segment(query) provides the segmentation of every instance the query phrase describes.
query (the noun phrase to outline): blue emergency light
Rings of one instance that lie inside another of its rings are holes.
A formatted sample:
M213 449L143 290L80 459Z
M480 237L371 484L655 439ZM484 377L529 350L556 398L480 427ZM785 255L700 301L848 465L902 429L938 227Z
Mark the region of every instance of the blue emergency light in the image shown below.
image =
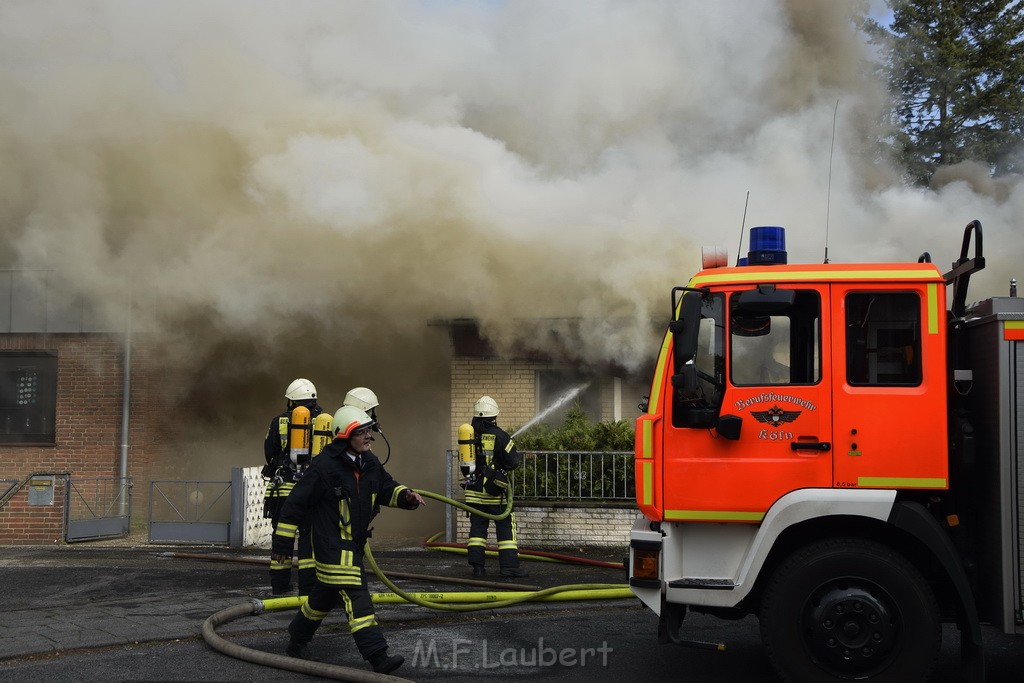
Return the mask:
M785 228L777 226L760 226L750 228L749 243L749 249L746 261L748 265L775 265L787 263L787 255L785 243Z

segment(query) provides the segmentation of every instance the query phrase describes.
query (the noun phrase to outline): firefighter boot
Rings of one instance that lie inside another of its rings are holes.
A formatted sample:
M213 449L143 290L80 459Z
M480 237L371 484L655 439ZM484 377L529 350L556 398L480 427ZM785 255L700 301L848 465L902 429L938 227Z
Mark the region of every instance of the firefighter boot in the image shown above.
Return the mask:
M400 655L388 655L387 649L380 651L369 658L369 662L376 673L386 674L390 673L400 667L404 662L404 658Z
M478 564L472 564L472 574L474 578L478 578L486 576L486 571L484 565Z
M288 645L286 647L285 652L288 656L301 659L305 659L305 651L308 643L300 643L290 638Z
M502 577L511 578L529 578L529 572L521 567L512 567L510 568L503 568L500 573Z

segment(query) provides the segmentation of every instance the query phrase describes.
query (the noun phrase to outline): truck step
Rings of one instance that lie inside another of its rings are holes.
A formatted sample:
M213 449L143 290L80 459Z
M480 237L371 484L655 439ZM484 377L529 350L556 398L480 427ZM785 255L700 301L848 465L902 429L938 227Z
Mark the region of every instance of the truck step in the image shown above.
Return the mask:
M726 579L700 578L676 579L668 583L668 588L701 589L724 590L730 590L734 589L736 585L732 580Z

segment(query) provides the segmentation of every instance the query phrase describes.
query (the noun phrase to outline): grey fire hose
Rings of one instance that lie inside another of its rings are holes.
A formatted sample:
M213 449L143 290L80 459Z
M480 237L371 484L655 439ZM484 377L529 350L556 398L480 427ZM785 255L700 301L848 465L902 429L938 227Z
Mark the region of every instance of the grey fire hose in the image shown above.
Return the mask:
M231 642L216 634L216 627L242 617L261 614L269 608L262 600L253 599L248 602L226 608L212 615L203 623L202 634L205 641L214 649L224 654L241 660L327 679L365 683L380 683L409 681L406 679L359 669L290 657L252 649ZM293 602L285 601L283 607L295 607Z

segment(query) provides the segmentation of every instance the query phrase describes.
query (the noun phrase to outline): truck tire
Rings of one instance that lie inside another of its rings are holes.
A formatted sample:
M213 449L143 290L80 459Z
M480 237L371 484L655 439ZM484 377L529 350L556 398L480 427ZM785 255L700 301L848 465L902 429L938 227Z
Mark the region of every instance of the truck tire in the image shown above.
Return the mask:
M901 683L927 680L941 647L941 623L935 595L921 573L901 555L881 543L859 538L834 538L808 545L787 558L771 576L761 602L759 617L761 637L769 659L783 680L802 683L853 680Z

